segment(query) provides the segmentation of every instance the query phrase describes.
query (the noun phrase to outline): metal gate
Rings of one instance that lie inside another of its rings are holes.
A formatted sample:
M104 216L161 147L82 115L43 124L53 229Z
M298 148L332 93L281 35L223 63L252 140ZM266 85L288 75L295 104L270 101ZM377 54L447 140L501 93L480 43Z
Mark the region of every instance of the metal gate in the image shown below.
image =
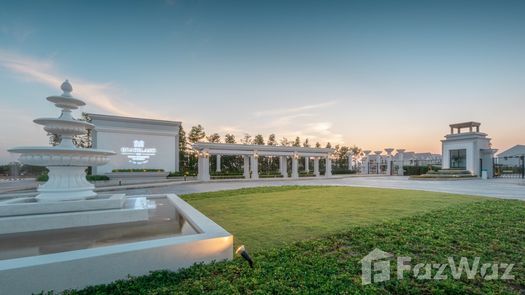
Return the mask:
M506 157L506 158L510 158L519 159L519 163L516 165L494 164L494 177L501 178L525 178L525 158L523 155L521 156Z

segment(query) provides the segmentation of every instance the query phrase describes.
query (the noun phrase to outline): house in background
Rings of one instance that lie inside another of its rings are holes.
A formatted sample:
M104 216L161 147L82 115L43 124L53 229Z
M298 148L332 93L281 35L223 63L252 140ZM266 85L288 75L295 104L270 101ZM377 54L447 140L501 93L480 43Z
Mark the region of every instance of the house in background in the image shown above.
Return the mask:
M515 146L497 155L497 164L505 166L518 167L522 165L520 158L521 157L525 155L525 145L515 145Z

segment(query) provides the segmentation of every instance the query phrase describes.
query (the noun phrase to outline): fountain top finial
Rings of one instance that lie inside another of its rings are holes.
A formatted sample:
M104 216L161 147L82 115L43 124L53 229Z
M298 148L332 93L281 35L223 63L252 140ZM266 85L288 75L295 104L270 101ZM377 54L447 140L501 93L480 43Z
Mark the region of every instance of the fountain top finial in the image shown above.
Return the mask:
M73 90L72 86L69 82L67 78L62 84L61 87L61 89L63 92L62 96L69 97L71 97L71 93Z

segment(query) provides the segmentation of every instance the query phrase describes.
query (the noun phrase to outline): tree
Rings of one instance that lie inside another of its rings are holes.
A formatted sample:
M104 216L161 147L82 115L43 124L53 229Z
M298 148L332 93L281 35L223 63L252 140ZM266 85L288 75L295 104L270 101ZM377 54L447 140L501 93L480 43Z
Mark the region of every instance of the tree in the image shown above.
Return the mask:
M73 144L77 147L82 148L91 148L92 146L92 129L86 129L86 133L84 134L79 135L75 135L72 140ZM55 146L61 143L61 139L60 135L51 133L48 133L50 145ZM78 121L91 122L91 118L87 115L89 114L83 112L78 120Z
M235 136L232 134L226 134L225 137L225 143L231 144L235 144L236 142Z
M186 132L184 130L183 126L181 125L179 129L179 151L183 154L184 154L186 150L187 144L186 140L187 140L186 136Z
M301 145L300 137L296 137L296 138L292 145L295 147L300 147Z
M207 137L208 142L213 143L220 143L220 135L218 133L214 133L208 136Z
M268 138L267 145L273 146L277 145L276 138L275 134L270 134Z
M250 135L246 133L241 141L242 144L251 144L252 142L251 135Z
M326 148L332 148L332 146L330 142L329 141L326 145Z
M87 129L87 131L85 134L77 135L73 137L73 141L74 145L80 148L92 148L92 129ZM83 112L78 120L79 121L91 122L91 118L87 115L89 114Z
M188 136L188 140L192 143L195 143L201 141L205 136L204 128L199 124L200 125L194 126L192 127Z
M322 145L318 142L316 142L315 146L316 148L320 148L321 146Z
M307 137L303 143L303 147L310 147L309 139Z
M352 152L352 154L357 157L363 156L362 155L363 153L361 148L360 148L355 145L353 145L353 146L348 149Z
M285 137L284 137L280 140L280 144L283 146L288 146L290 145L290 141Z
M264 145L265 143L264 144L264 139L262 135L261 134L257 134L259 135L256 135L253 141L253 144L258 145Z
M188 163L188 159L186 158L187 150L187 142L186 133L184 130L182 124L179 129L179 157L180 161L179 162L179 171L186 172L187 172Z

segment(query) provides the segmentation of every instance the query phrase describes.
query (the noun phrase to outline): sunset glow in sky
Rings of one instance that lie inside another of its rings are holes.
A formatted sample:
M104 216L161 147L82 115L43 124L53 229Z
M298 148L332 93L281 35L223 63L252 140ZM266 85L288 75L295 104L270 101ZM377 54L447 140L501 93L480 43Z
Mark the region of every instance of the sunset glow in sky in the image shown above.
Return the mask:
M23 1L1 1L0 17L0 164L17 158L6 153L7 148L24 145L47 145L48 141L44 131L31 120L40 117L57 117L60 111L44 98L59 93L62 80L69 79L76 95L89 104L81 111L182 121L186 131L196 124L203 124L207 133L262 134L266 137L273 132L280 138L308 137L311 142L354 145L373 150L389 147L440 153L440 141L449 131L448 124L466 121L481 121L481 131L488 133L495 148L502 150L525 141L525 1L449 1L443 0L385 1L284 1L174 0L142 1Z

